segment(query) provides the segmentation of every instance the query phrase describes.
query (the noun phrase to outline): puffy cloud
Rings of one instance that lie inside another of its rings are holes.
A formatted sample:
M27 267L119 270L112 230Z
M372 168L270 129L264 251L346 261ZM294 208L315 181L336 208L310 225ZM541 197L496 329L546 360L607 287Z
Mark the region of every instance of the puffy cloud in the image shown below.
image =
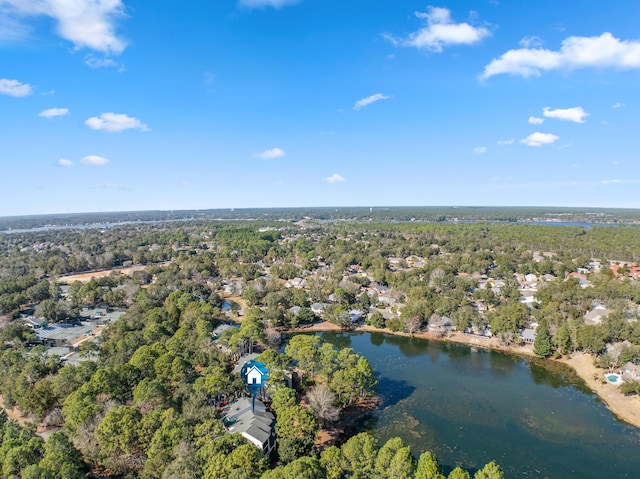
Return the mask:
M285 151L281 149L276 147L254 155L254 157L262 159L274 159L279 158L285 156Z
M66 115L69 113L69 109L65 108L51 108L43 111L38 114L39 117L41 117L49 119L57 117L61 117Z
M386 100L392 97L382 94L378 93L362 99L356 102L353 108L355 110L359 110L364 107L368 105L381 100Z
M300 2L297 0L239 0L239 5L249 8L258 8L271 7L277 9L289 5L293 5Z
M71 167L73 166L73 162L67 159L62 158L60 159L59 159L57 163L59 166L66 167Z
M57 33L63 38L72 42L77 49L86 48L106 53L117 54L121 53L126 47L126 42L115 34L115 20L124 16L124 8L122 0L0 0L0 8L7 17L15 18L37 16L45 16L55 20Z
M584 118L590 115L584 111L582 107L576 107L565 109L558 109L552 110L548 107L544 107L543 114L545 117L552 118L579 123L584 123Z
M616 102L616 103L612 105L612 108L616 109L619 108L626 106L624 104L620 102Z
M542 118L531 116L530 118L529 116L528 122L531 124L541 124L544 122L544 118Z
M599 68L604 68L608 67L624 69L640 68L640 41L622 41L614 37L611 33L606 32L599 36L589 37L572 36L564 40L559 51L537 48L523 48L510 50L487 65L479 78L486 79L498 74L509 74L527 77L532 76L540 76L541 72L562 69L570 70L590 67Z
M427 23L424 27L408 35L407 39L398 39L389 35L384 36L394 44L409 47L414 47L440 53L445 47L455 45L470 45L478 42L490 35L490 31L483 27L475 27L467 23L456 23L451 20L451 11L445 8L429 7L427 12L415 12L415 16Z
M4 94L16 97L22 97L30 95L32 92L32 87L28 84L22 83L17 80L4 79L0 79L0 94Z
M108 163L110 161L109 160L103 157L95 155L90 155L83 157L80 162L81 163L85 165L98 166L102 166Z
M519 141L528 146L540 146L553 143L559 139L559 137L550 133L544 133L536 132L531 134L527 137Z
M478 147L473 148L473 152L477 154L482 154L486 153L487 149L486 147L482 146Z
M141 131L149 131L149 128L139 120L124 114L119 114L108 112L100 115L100 117L92 117L86 120L85 124L89 127L95 130L100 130L110 132L120 132L129 129L138 129Z
M345 179L342 175L335 173L334 174L328 177L323 180L324 181L331 184L334 183L343 182L346 180Z
M514 143L515 141L515 139L510 139L506 140L500 140L496 143L499 145L510 145Z

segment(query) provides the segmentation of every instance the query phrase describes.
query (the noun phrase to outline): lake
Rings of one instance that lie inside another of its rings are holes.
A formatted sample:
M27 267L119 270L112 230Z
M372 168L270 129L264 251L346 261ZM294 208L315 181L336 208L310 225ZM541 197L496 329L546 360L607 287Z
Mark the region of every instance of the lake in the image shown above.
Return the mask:
M373 333L343 333L325 332L318 335L339 347L350 347L367 357L378 376L382 406L362 422L358 430L369 430L381 443L394 436L402 437L417 456L426 449L434 452L448 471L457 465L473 471L493 459L499 463L509 478L606 479L640 477L640 430L619 421L570 369L563 365L445 342L431 341Z

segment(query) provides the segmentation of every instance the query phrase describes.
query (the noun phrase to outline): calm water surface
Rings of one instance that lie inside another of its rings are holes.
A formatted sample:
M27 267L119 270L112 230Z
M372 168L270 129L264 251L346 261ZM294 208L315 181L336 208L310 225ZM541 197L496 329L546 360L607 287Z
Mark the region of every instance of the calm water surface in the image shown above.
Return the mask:
M568 367L460 345L377 334L320 333L324 339L341 347L351 347L368 358L380 379L379 393L383 401L382 407L363 423L361 429L368 430L382 443L393 436L401 436L417 455L426 450L434 451L447 470L459 465L467 469L475 469L492 460L497 460L509 478L595 479L640 478L640 430L617 420L613 415Z

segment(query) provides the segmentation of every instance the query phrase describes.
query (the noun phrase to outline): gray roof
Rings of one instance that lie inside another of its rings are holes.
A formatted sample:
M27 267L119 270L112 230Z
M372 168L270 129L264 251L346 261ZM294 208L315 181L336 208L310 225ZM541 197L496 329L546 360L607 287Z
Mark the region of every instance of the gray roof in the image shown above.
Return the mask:
M536 330L527 328L522 330L521 335L522 339L526 341L530 341L532 342L535 340L536 334Z
M263 403L258 399L255 400L255 408L252 412L252 399L243 397L235 401L225 408L225 414L223 421L229 432L234 433L239 433L254 445L262 449L268 443L273 431L274 418L273 414L268 411Z
M602 322L602 319L608 317L609 313L609 310L602 308L597 308L587 313L583 316L586 322L591 323L598 323Z
M240 357L233 370L234 373L240 374L241 372L242 367L248 362L252 360L254 360L260 355L257 353L250 353L252 354L247 354Z
M213 330L212 335L215 337L219 337L223 332L237 326L234 326L230 324L223 323L218 326Z
M49 324L48 326L36 329L35 332L39 340L45 339L70 342L85 334L89 334L95 329L95 325L83 323L79 326L63 323L59 323L57 324Z

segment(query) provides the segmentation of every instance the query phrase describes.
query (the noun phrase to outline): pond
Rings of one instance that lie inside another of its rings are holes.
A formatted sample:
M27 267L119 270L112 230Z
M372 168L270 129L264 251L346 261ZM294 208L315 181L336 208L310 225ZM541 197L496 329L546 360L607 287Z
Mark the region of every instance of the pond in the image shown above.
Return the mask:
M473 470L492 460L496 460L510 478L612 479L640 477L640 429L619 421L570 369L563 365L455 344L372 333L340 333L326 332L319 335L339 347L350 347L367 357L378 376L382 406L361 423L358 430L368 430L382 443L391 437L401 436L417 455L426 450L434 452L448 471L457 465Z

